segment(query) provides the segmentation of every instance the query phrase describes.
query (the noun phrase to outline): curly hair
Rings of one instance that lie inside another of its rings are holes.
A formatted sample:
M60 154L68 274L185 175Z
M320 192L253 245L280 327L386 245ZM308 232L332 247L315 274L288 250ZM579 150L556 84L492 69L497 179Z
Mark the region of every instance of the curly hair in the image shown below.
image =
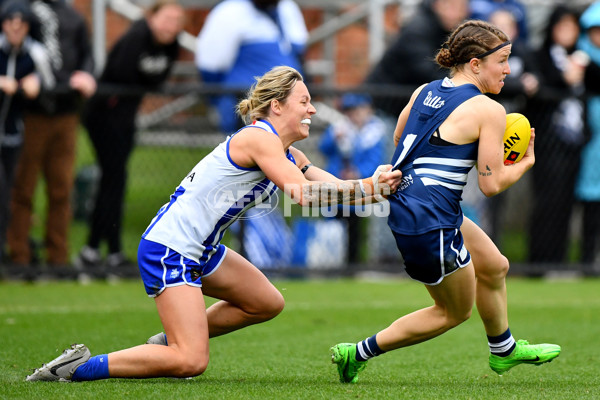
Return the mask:
M436 62L441 66L453 70L459 65L469 62L470 59L478 57L483 58L489 51L494 49L499 44L508 42L508 36L494 25L488 22L480 20L470 20L463 23L452 32L435 57Z
M249 90L246 98L242 100L238 103L236 111L241 116L245 123L249 123L253 120L267 117L272 99L284 103L294 87L297 81L303 81L302 75L294 68L287 66L278 66L273 68L261 77L256 77L256 82Z

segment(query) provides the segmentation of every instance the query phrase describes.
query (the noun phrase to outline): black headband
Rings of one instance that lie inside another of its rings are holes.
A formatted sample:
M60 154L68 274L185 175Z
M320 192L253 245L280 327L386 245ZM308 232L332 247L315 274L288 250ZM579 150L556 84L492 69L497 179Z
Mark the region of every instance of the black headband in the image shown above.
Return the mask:
M491 54L504 47L511 44L512 43L508 40L493 48L492 49L485 52L474 57L472 58L476 58L480 59Z

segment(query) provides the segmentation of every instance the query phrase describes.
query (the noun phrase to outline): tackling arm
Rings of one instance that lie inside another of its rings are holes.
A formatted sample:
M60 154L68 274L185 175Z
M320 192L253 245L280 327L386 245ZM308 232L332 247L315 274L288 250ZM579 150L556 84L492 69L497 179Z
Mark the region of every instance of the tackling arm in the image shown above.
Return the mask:
M274 135L265 135L261 129L248 129L237 134L230 142L230 155L237 164L245 167L258 166L273 183L282 190L293 200L302 206L322 206L335 204L346 203L368 196L381 193L387 184L394 191L400 181L400 171L380 173L379 182L380 192L376 193L372 178L343 181L324 171L315 167L309 167L306 171L307 177L299 170L310 162L299 150L292 148L290 150L296 159L297 165L291 164L286 157L282 142ZM311 181L307 178L327 179L325 181Z
M358 205L369 204L385 200L386 196L392 193L389 184L381 183L376 185L372 182L377 182L382 172L388 172L391 166L379 166L372 178L345 181L338 178L332 174L316 166L312 165L304 153L297 149L290 147L290 151L293 155L296 161L298 167L301 171L305 168L304 175L305 179L309 181L303 185L303 195L315 201L323 197L327 197L342 188L342 193L353 191L346 196L339 197L334 201L333 196L328 200L334 203L342 202L352 205ZM370 187L374 188L370 192L366 192ZM360 191L357 191L357 184Z

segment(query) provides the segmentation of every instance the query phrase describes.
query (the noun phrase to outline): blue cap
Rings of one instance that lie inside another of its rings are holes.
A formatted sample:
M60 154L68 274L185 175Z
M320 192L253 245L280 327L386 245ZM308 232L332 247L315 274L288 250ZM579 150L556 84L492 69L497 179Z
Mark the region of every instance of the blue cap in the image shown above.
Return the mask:
M586 10L582 15L580 19L580 24L583 29L586 30L591 28L600 26L600 3L594 3L588 8Z
M372 101L371 100L370 96L365 94L347 93L342 96L341 99L340 105L343 110L351 109L354 108L365 105L370 105Z

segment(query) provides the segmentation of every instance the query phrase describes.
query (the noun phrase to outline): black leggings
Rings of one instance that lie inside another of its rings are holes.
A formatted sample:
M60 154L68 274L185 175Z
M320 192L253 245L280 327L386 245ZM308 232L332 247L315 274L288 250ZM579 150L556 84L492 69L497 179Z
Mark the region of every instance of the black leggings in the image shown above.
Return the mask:
M529 261L536 263L561 263L566 261L569 242L569 229L572 213L573 205L575 201L574 186L579 168L579 149L570 149L565 145L554 144L554 146L539 146L539 152L536 142L536 166L532 169L533 197L532 212L529 223Z
M98 248L103 240L107 241L109 253L115 253L121 251L121 227L127 175L127 165L134 143L135 128L132 121L124 121L114 117L108 117L102 122L96 120L97 124L88 124L88 131L96 152L97 159L101 172L101 176L95 203L90 222L90 234L88 240L88 246Z
M598 238L600 234L600 202L582 202L583 206L583 220L582 241L581 252L582 250L581 259L582 263L593 263L596 255Z

